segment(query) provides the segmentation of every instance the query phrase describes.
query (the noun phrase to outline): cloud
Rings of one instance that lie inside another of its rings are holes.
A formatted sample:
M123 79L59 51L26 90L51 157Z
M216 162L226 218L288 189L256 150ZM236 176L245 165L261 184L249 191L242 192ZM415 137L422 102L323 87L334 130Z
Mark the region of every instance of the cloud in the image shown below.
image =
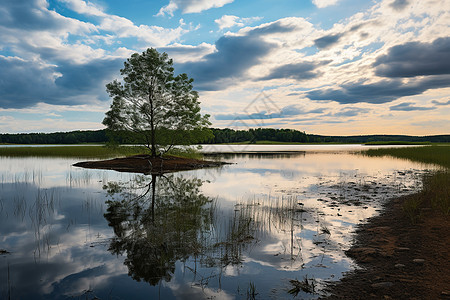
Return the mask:
M169 4L161 8L157 15L160 16L168 15L173 16L176 10L180 10L184 13L199 13L203 11L208 9L221 7L225 5L233 2L235 0L170 0Z
M308 110L304 110L295 105L284 106L279 112L272 112L270 113L264 110L259 112L243 114L241 113L223 114L219 114L215 115L215 120L261 120L281 118L285 118L309 114L314 114L323 113L323 109Z
M411 42L401 45L395 46L389 49L387 54L382 56L378 57L373 65L376 69L376 75L386 77L411 77L429 75L433 75L450 74L450 37L439 38L431 43Z
M344 104L365 102L367 103L380 104L390 102L402 97L421 94L427 90L446 87L450 86L450 76L431 76L433 77L415 80L405 83L402 81L397 79L393 80L384 80L374 83L365 84L363 81L341 85L339 89L330 88L318 89L306 92L306 97L312 100L323 101L335 101Z
M414 103L410 102L405 102L397 105L391 106L390 109L392 111L421 111L437 109L434 107L426 107L414 106Z
M199 61L205 56L214 52L215 50L215 46L210 44L204 43L200 43L202 44L196 46L188 45L184 45L176 43L163 47L159 47L156 49L160 52L166 52L175 62L180 63L184 63L190 61Z
M221 30L226 28L230 28L236 26L242 27L248 24L261 19L260 17L246 18L241 18L236 16L230 15L225 15L220 18L221 19L216 19L215 21L218 25Z
M177 64L177 68L195 78L194 84L197 89L204 90L218 90L223 89L233 82L228 81L224 81L224 79L230 80L241 77L251 67L260 63L261 58L268 54L275 45L264 41L258 38L250 36L222 36L215 44L216 48L216 52L206 55L200 62L189 62L182 64Z
M340 0L312 0L313 4L317 6L319 8L323 8L329 6L334 5Z
M330 34L314 40L314 43L317 48L321 49L325 49L329 48L333 45L339 42L340 38L345 34Z
M405 9L409 4L410 1L408 0L394 0L389 6L393 8L393 9L397 11L401 11Z
M87 33L95 31L95 26L91 24L62 16L55 12L47 9L46 1L32 0L26 0L22 1L10 1L2 2L0 9L0 26L5 27L0 31L4 31L8 28L13 28L17 30L31 31L37 31L52 30L59 33L70 31L79 34Z
M450 100L442 102L436 100L432 100L431 102L436 105L439 106L445 106L450 105Z
M369 111L370 110L363 108L359 108L354 107L350 108L346 108L336 113L328 115L330 116L337 117L352 117L357 116L361 114L368 113Z
M218 24L220 30L221 29L228 28L236 26L240 26L241 27L245 25L241 22L239 22L240 18L236 16L230 15L225 15L220 18L221 19L216 19L215 22L216 23Z
M283 65L279 67L272 69L269 75L260 78L260 80L267 80L283 78L289 78L299 80L305 80L314 78L320 75L320 73L315 71L320 64L309 62L302 62L300 63Z
M295 31L299 29L297 24L294 22L289 22L288 18L283 20L281 20L274 22L270 23L261 25L256 27L249 30L247 30L246 34L250 36L262 36L269 35L286 33L290 33ZM288 22L283 22L286 21Z
M41 63L34 61L25 60L15 57L6 57L0 56L0 69L9 71L0 73L0 108L21 108L30 107L40 102L58 105L78 105L92 102L94 100L106 100L106 95L104 85L108 80L112 80L115 74L120 68L123 62L122 59L98 59L85 64L75 64L67 62L62 62L58 65L50 65ZM105 95L103 99L98 99L101 94Z

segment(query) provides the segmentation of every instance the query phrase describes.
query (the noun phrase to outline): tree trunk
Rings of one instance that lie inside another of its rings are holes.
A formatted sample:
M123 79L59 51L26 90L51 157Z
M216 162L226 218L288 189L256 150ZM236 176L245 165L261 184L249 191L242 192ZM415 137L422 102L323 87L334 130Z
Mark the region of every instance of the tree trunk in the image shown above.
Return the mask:
M150 121L151 133L150 131L151 137L151 155L154 159L157 155L156 142L156 136L154 122L154 117L153 98L153 91L151 86L149 89L149 93L150 113Z

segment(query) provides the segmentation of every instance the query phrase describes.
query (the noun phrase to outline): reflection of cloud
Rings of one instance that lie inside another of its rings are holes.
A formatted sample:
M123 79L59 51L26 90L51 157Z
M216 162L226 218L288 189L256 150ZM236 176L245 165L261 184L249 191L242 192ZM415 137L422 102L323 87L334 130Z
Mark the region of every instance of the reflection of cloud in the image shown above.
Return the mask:
M185 300L194 299L211 299L228 300L235 299L235 297L230 295L225 291L221 289L213 289L206 286L201 286L193 285L189 283L183 281L180 283L176 277L172 281L166 284L171 290L176 299L187 299Z

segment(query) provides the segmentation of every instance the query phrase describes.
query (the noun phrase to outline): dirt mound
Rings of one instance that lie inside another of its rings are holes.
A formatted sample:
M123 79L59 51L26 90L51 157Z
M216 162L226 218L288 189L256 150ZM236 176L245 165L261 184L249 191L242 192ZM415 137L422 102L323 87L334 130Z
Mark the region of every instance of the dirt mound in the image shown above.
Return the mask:
M197 169L221 166L228 163L214 161L210 161L195 159L172 156L158 157L154 158L148 155L136 155L129 157L98 161L89 161L76 163L72 166L95 169L104 169L113 170L121 172L127 172L151 174L161 174L171 172Z

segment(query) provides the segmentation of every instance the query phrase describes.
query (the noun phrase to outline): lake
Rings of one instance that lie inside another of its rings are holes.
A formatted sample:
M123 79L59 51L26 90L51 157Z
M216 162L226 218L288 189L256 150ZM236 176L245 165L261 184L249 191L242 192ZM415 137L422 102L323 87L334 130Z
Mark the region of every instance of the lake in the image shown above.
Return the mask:
M79 299L236 299L270 298L283 299L313 299L321 295L324 283L341 279L343 273L357 267L343 252L351 246L355 227L380 211L382 204L390 198L417 192L421 187L421 176L434 167L392 158L372 158L353 153L366 147L358 145L309 146L205 145L203 150L211 158L233 163L216 169L204 169L156 176L77 168L72 166L80 159L40 158L0 158L0 299Z

